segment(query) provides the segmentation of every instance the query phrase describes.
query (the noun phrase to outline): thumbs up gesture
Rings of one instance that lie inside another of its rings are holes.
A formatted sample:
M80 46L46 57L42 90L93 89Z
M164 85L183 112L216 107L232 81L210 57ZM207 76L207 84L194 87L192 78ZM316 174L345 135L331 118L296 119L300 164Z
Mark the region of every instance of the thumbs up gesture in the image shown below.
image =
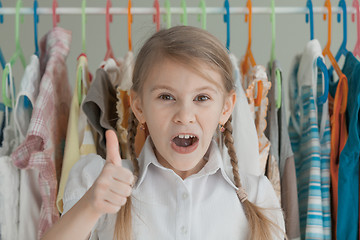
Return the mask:
M101 173L88 192L89 199L92 206L99 214L112 213L117 213L126 202L127 198L131 195L132 189L131 185L133 184L134 177L131 171L123 167L122 166L122 162L119 151L119 143L115 132L111 130L106 130L106 151L107 149L106 161Z

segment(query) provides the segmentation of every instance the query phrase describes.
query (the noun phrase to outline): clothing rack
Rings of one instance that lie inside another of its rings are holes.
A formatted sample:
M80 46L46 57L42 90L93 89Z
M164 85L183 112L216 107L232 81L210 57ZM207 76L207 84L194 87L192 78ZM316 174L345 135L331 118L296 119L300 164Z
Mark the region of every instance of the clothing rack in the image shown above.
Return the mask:
M305 14L309 12L307 7L275 7L275 14ZM56 14L67 15L71 15L82 14L82 8L58 7L56 10ZM131 7L131 14L156 14L156 9L149 7L144 8L136 7ZM106 14L106 8L92 7L85 7L85 14L91 14L89 15L100 14ZM206 7L206 14L226 14L226 9L223 7ZM273 10L269 7L252 7L252 14L271 14ZM111 7L109 11L110 14L127 15L128 13L128 8ZM248 14L248 8L244 7L230 7L230 14ZM0 14L9 15L14 15L16 12L16 8L2 7L4 8L0 8ZM187 14L202 14L202 9L198 7L186 7ZM48 15L52 15L53 13L52 8L41 8L40 6L37 10L37 14ZM324 14L328 12L326 7L313 7L313 14ZM183 8L179 7L171 7L170 10L171 14L183 14L184 12ZM20 11L21 14L33 14L34 12L33 8L29 7L30 8L21 8ZM342 13L342 8L338 7L332 7L332 14ZM356 14L356 8L348 6L347 9L347 14ZM160 8L160 14L166 14L166 8Z

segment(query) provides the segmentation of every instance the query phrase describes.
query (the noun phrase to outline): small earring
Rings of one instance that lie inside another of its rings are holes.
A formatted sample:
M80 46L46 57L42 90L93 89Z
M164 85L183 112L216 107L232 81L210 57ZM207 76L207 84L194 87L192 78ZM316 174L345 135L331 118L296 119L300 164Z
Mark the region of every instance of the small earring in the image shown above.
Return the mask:
M221 133L222 131L222 134L225 130L224 125L223 124L219 124L219 129Z
M144 123L140 123L140 128L139 126L140 130L145 131L145 127Z

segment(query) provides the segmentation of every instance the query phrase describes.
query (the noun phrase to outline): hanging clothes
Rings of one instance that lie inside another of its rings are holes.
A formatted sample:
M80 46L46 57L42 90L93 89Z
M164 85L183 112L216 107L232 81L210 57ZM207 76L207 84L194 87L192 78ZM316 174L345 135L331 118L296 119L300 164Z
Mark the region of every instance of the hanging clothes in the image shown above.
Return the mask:
M42 200L41 199L40 187L38 183L39 175L39 169L36 168L20 169L20 189L19 212L19 228L18 233L19 239L38 240L37 229L40 218L40 212ZM23 77L21 81L20 90L17 96L16 104L14 110L14 119L15 125L19 134L20 142L24 142L29 127L34 106L39 93L40 85L40 65L38 56L34 54L31 57L29 65L26 68Z
M348 97L346 115L348 130L348 137L345 145L340 154L339 162L338 191L338 206L342 206L337 208L337 231L336 233L337 239L358 239L359 209L359 167L360 145L360 123L359 119L360 105L360 66L359 62L350 51L346 56L344 66L342 71L346 76L348 80Z
M18 205L19 203L19 184L20 174L18 169L12 164L12 160L10 156L11 152L18 146L19 140L19 135L14 125L10 121L9 109L5 108L6 118L6 125L4 131L4 138L2 147L0 149L0 210L1 214L0 223L0 239L18 239L19 209ZM7 63L8 68L9 66L10 89L6 89L7 94L10 96L12 107L14 110L14 88L12 75L11 64Z
M92 128L96 131L97 135L96 149L98 154L105 159L106 157L106 143L105 134L106 130L114 130L116 133L116 123L117 119L116 108L116 104L117 100L116 95L116 90L111 81L107 72L104 69L100 68L96 71L96 76L89 89L86 97L83 102L82 108Z
M60 181L56 204L59 211L61 214L63 211L63 196L65 187L68 177L70 171L72 167L80 158L81 154L80 149L82 145L85 129L87 125L87 120L86 116L80 107L78 89L78 84L75 85L74 93L72 99L67 131L64 155L62 169L62 173ZM88 86L90 85L90 77L88 69L88 63L87 58L85 54L81 54L78 58L77 71L75 81L77 83L79 74L81 74L80 82L82 80L81 92L83 99L86 95ZM87 155L91 153L96 153L95 145L93 145L93 148L87 148L83 154Z
M248 101L241 83L242 81L240 71L238 65L238 60L234 54L230 54L230 59L232 63L233 71L233 75L235 83L237 97L234 109L232 115L232 121L234 145L238 157L239 169L244 172L258 176L262 174L260 170L259 155L259 150L258 139L254 121L249 108ZM224 162L224 166L226 171L229 176L233 176L230 160L227 147L222 143L218 146L223 147L222 151L222 155Z
M297 191L297 183L294 156L292 149L287 127L286 112L286 108L284 98L284 82L282 78L281 70L278 64L277 60L273 60L272 65L268 64L268 74L272 86L269 92L269 102L267 120L268 125L265 134L269 139L271 143L270 150L270 155L274 156L278 165L280 172L281 194L281 206L284 212L286 232L289 239L300 239L300 232L299 213ZM278 95L276 91L278 89L276 71L279 71L280 75L279 76L281 80L281 107L277 109L275 96Z
M330 128L328 116L328 103L326 102L322 105L317 103L318 90L323 89L319 82L322 84L322 76L318 79L316 63L316 59L322 56L321 47L317 39L308 42L303 53L295 57L289 81L290 91L290 114L289 131L292 148L294 152L298 187L301 239L331 239L330 192L329 170L330 142Z
M39 170L39 183L42 197L42 201L38 231L39 238L59 219L59 213L56 207L56 199L58 183L61 173L63 154L63 150L65 142L71 99L71 91L68 79L66 62L66 58L70 50L71 36L71 32L56 26L46 35L41 39L40 44L41 53L40 62L41 80L39 94L34 107L29 127L25 141L13 152L12 157L16 166L22 169L34 168Z
M262 65L257 65L249 68L246 72L242 72L242 85L245 90L248 101L249 107L255 123L258 139L260 168L261 174L267 173L266 177L267 176L272 184L277 196L278 196L279 202L281 201L281 197L280 176L279 171L278 164L273 156L269 154L271 144L269 140L264 133L267 127L267 123L266 118L269 101L267 96L269 91L271 87L271 84L268 80L266 73L266 69ZM255 98L257 94L261 94L261 101L259 106L255 106ZM261 92L257 92L258 83L262 83L262 88ZM244 66L243 61L246 61L243 59L239 65ZM248 63L249 67L252 64Z

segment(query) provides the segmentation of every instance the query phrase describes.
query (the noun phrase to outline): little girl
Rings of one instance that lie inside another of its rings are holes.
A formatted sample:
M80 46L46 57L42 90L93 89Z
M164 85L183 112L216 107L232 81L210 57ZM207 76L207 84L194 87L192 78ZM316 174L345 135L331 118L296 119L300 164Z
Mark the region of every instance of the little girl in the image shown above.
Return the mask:
M131 106L132 112L129 123L128 138L131 160L121 160L116 134L111 131L106 131L106 144L107 152L106 161L97 155L91 154L79 160L72 168L64 194L64 215L48 232L43 239L119 239L123 240L138 239L192 239L197 240L208 239L267 239L285 239L284 222L280 205L269 181L265 176L250 176L239 170L237 157L233 145L231 117L236 98L231 62L227 52L220 41L206 31L193 27L179 26L157 32L144 44L137 57L133 74L133 83L131 91ZM214 139L218 126L230 156L234 175L228 176L217 143ZM134 141L138 123L143 131L148 130L149 134L138 159L134 150Z

